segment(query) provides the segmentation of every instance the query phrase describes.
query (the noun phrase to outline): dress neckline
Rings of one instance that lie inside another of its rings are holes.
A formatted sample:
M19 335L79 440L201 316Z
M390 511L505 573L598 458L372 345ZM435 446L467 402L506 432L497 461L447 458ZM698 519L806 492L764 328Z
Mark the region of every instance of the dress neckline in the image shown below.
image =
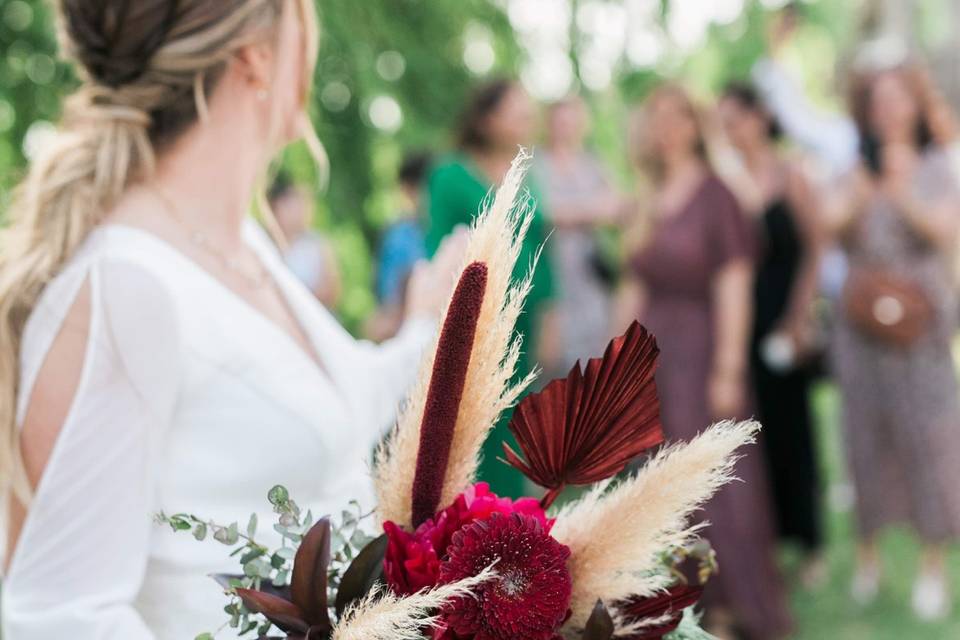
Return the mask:
M683 218L688 215L703 192L713 183L715 177L711 172L707 171L681 202L681 204L665 215L661 214L655 217L655 223L658 228L675 222Z
M243 309L259 323L276 335L280 341L285 342L298 357L322 378L336 388L335 382L320 344L303 315L288 282L284 280L283 275L270 257L252 238L251 222L246 220L242 231L243 241L254 253L268 274L270 283L275 288L291 317L297 324L309 343L312 353L308 352L287 330L193 259L169 241L148 230L128 224L111 222L100 225L99 230L106 233L117 232L136 236L146 240L172 256L188 269L196 273L213 288L222 292L231 303Z

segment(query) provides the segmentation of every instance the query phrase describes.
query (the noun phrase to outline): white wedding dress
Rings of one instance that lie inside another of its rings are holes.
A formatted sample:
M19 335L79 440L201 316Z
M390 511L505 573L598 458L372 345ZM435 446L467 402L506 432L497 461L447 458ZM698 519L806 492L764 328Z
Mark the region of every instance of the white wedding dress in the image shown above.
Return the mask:
M89 338L79 386L31 507L2 587L2 640L192 640L198 633L216 631L226 619L224 593L207 574L240 569L229 548L209 539L204 543L153 522L156 512L188 512L226 524L258 512L262 542L278 546L267 492L274 484L284 484L300 505L318 514L339 514L352 497L372 506L368 463L373 445L386 427L415 372L421 352L434 336L435 323L425 320L410 321L397 338L381 347L356 341L296 282L259 228L251 221L244 232L304 329L323 364L323 369L286 333L176 249L155 236L131 227L107 225L96 230L70 264L46 289L28 323L24 337L19 418L21 424L38 372L76 297L88 281L91 303ZM227 629L216 638L236 637Z

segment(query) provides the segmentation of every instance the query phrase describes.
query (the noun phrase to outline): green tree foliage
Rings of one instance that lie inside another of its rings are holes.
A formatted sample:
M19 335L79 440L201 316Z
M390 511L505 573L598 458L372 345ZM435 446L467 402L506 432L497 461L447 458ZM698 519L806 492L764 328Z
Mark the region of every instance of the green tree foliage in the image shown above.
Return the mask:
M56 59L56 42L48 3L34 0L1 0L0 5L0 206L4 195L22 173L24 162L24 141L31 126L38 121L54 121L60 112L60 98L65 89L73 84L73 75L68 67Z
M322 47L317 72L315 116L321 137L332 160L330 185L321 198L320 225L334 233L346 281L345 294L340 310L349 323L360 318L374 305L370 291L372 255L375 251L378 231L396 212L395 171L406 150L442 150L448 146L448 134L472 85L478 80L463 64L465 37L471 25L483 25L491 34L497 62L494 72L514 74L520 53L505 15L490 0L388 0L373 2L350 0L324 0L319 3L323 33ZM377 98L390 97L402 108L403 125L394 132L377 128L370 120L370 107ZM346 94L350 92L347 104L338 103ZM298 159L293 167L306 165Z

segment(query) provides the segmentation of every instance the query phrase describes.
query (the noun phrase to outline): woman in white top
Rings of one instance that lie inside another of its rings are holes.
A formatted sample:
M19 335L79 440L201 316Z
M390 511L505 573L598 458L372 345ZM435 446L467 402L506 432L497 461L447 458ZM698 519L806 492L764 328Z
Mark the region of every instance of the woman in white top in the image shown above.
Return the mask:
M252 193L271 157L285 144L310 132L304 113L316 47L314 15L308 0L60 0L67 50L80 62L85 81L67 104L63 128L49 149L31 168L0 241L0 475L10 496L9 548L0 615L4 640L84 639L182 640L217 628L223 620L221 590L205 575L232 568L222 546L195 542L152 523L156 511L188 511L228 522L257 510L267 522L266 493L273 484L284 483L300 503L318 513L338 512L351 497L367 499L366 461L434 331L433 318L447 295L458 248L452 246L413 279L408 307L411 318L399 338L379 348L354 341L288 272L269 241L247 215Z

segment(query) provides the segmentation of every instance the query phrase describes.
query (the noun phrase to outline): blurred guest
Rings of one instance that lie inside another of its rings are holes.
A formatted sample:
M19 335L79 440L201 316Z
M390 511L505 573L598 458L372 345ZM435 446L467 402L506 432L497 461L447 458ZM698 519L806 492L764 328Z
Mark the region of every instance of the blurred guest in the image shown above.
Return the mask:
M471 97L462 115L457 135L458 150L440 161L429 178L427 189L429 219L427 237L428 254L435 251L442 239L458 226L470 224L481 209L490 190L504 178L519 147L531 143L536 127L536 109L526 91L516 82L500 79L482 85ZM540 323L553 296L554 282L550 259L545 254L538 262L533 274L532 289L516 328L524 336L524 347L517 375L526 375L532 368L531 354L537 353ZM480 477L490 482L494 491L501 495L517 497L524 491L524 478L519 472L497 460L502 454L501 442L512 439L503 420L487 440ZM535 214L517 261L516 279L525 277L546 237L546 219L541 205L536 204ZM536 197L536 184L529 184L531 191Z
M814 105L797 79L793 77L781 61L782 52L801 22L800 4L792 1L782 10L771 16L767 31L767 54L754 65L751 78L765 104L782 128L785 135L814 157L829 176L843 175L856 165L859 140L856 126L845 114L825 111Z
M537 157L537 172L543 184L550 220L556 228L548 246L556 266L558 282L562 282L556 309L559 342L562 346L556 366L564 372L578 360L597 356L603 353L609 339L611 294L609 274L603 269L603 253L595 235L599 226L617 221L624 208L624 201L612 187L601 160L583 146L589 125L589 114L580 97L571 97L551 105L547 115L547 147ZM540 362L550 372L548 362Z
M929 113L931 93L924 83L924 76L904 65L862 76L853 85L851 108L861 136L861 161L848 180L829 197L827 223L847 249L851 265L835 347L835 364L844 398L844 415L851 468L856 488L860 542L858 567L852 593L864 603L877 595L881 572L875 539L884 525L905 521L912 525L925 543L913 592L913 608L922 619L945 617L950 604L944 569L943 545L960 534L960 409L950 342L957 329L957 308L948 259L956 243L960 196L947 156L933 138Z
M327 309L335 308L340 296L341 282L339 268L334 250L327 239L311 228L313 209L311 197L304 188L295 184L283 173L276 180L268 195L272 211L279 225L287 244L283 251L283 257L288 267Z
M719 110L726 140L739 152L740 179L730 182L742 206L756 216L760 239L753 294L754 314L751 347L751 373L759 419L765 428L763 437L781 537L799 541L810 554L802 581L811 586L824 578L824 563L817 552L822 544L819 486L810 408L810 372L806 358L813 349L812 304L816 295L822 243L818 215L812 191L799 165L779 151L775 143L780 131L751 86L744 84L729 85L721 100Z
M401 210L395 220L384 230L378 258L377 277L378 310L367 324L366 333L372 339L378 341L387 339L396 334L403 322L406 285L417 263L426 257L425 239L421 221L421 195L426 174L430 161L430 155L423 153L407 155L400 168L398 178L401 202Z
M640 318L656 336L663 355L657 374L665 433L669 439L690 439L714 421L749 414L747 358L750 326L753 243L751 227L733 195L713 173L707 161L703 134L692 102L684 90L671 84L656 89L643 108L636 148L640 170L652 187L646 213L638 220L632 278L622 292L621 309ZM762 459L754 453L739 461L735 474L744 481L725 488L705 507L704 519L712 523L705 533L724 562L723 570L709 583L705 599L711 628L722 637L779 638L791 628L774 556L774 533Z

